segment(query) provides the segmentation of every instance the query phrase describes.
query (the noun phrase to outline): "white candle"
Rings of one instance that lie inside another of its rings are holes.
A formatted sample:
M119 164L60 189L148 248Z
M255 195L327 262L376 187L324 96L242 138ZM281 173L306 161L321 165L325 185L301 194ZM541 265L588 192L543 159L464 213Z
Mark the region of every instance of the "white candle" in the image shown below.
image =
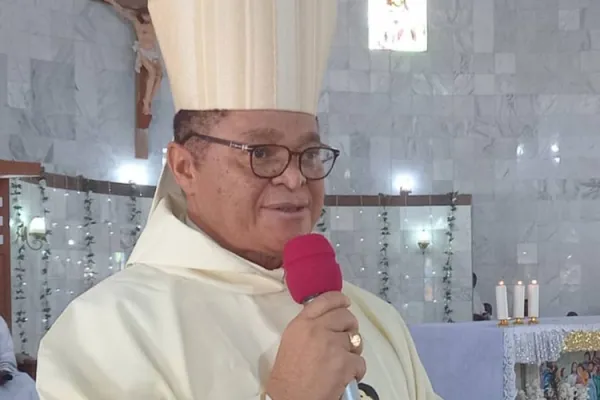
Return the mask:
M532 280L530 284L529 284L527 288L528 298L528 318L535 317L539 317L539 286L537 280Z
M496 287L496 306L497 312L496 312L498 320L509 320L508 309L507 290L506 286L502 280Z
M513 318L524 318L525 298L525 287L521 281L518 281L514 288L513 305Z

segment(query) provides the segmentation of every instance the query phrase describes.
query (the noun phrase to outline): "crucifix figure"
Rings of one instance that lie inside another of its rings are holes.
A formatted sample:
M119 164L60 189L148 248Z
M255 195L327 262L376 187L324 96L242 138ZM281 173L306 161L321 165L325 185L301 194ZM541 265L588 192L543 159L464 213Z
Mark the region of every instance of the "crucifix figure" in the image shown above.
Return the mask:
M132 23L136 34L137 39L133 47L136 54L135 70L140 75L142 67L146 70L147 76L144 93L142 99L142 113L145 115L151 115L151 109L152 101L156 94L162 81L163 73L158 44L155 32L149 12L147 8L143 8L136 10L126 9L119 4L114 0L104 0L108 3L124 18Z

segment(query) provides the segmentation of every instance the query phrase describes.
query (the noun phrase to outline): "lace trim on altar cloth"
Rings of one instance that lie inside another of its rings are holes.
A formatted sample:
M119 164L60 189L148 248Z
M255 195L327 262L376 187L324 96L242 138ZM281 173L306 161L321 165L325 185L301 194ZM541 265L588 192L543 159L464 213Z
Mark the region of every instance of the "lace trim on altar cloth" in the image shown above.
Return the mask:
M504 400L514 400L517 395L515 365L520 364L527 364L540 365L544 362L553 362L558 361L564 348L566 338L572 332L600 332L600 320L596 318L573 318L573 323L566 324L564 319L550 319L539 325L505 328L504 337L503 377L504 389ZM590 321L592 323L580 323L578 322Z
M515 367L516 363L513 335L507 330L504 334L504 346L503 369L504 373L503 376L504 400L515 400L517 395L516 378L516 374Z

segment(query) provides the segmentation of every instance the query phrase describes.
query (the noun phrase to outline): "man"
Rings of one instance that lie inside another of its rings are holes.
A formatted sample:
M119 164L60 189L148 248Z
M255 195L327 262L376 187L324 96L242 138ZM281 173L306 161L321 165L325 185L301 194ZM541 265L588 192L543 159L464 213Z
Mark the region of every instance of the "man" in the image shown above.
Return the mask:
M18 371L13 342L11 334L4 319L0 316L0 400L38 400L38 396L35 387L35 382L26 374Z
M286 289L281 265L283 246L289 239L312 231L324 202L324 179L331 170L339 152L321 143L315 114L335 21L336 0L262 0L251 6L237 0L197 0L191 1L151 0L149 5L169 75L177 113L174 121L175 139L168 147L168 166L161 177L149 219L125 271L106 280L74 301L43 339L39 353L38 388L43 400L208 399L339 400L347 384L357 378L362 392L374 398L401 400L436 400L404 322L390 305L352 285L345 285L344 293L323 293L304 308L294 303Z
M145 87L145 92L142 101L143 108L142 111L144 115L151 115L151 104L159 89L163 75L162 68L156 35L148 9L132 10L128 10L119 5L116 0L104 0L108 3L116 10L118 14L132 23L137 39L133 47L136 53L135 70L139 74L143 66L147 72L147 79Z

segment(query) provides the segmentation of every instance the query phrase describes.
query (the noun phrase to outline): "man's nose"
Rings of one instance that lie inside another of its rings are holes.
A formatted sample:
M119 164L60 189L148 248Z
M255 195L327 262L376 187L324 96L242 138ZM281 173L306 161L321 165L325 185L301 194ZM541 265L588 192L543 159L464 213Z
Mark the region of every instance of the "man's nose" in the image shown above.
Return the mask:
M306 182L306 178L305 178L300 170L296 156L293 158L288 166L280 176L273 178L272 182L276 185L281 184L285 185L288 189L292 191L298 189Z

